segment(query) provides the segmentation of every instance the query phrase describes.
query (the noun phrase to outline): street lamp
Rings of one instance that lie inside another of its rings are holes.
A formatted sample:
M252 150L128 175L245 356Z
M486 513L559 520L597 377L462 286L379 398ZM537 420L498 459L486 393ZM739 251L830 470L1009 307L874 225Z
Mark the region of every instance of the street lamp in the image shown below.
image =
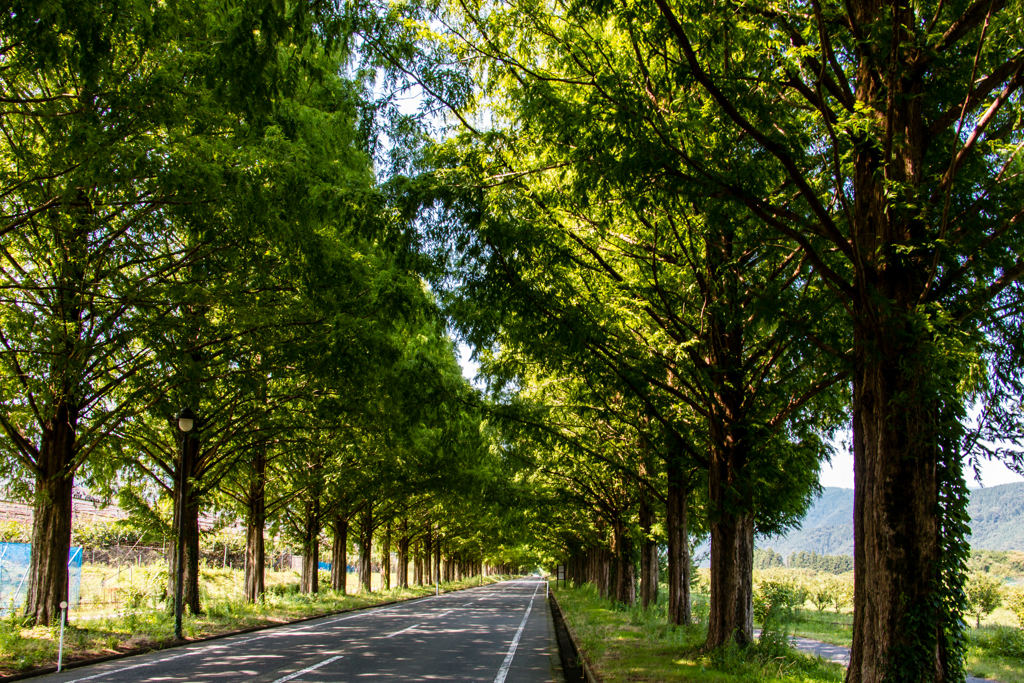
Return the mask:
M179 473L178 526L177 530L175 612L174 635L175 639L179 640L183 639L182 629L184 560L185 551L184 546L184 516L186 500L185 492L187 455L188 451L188 434L193 428L195 424L195 414L187 407L181 410L177 416L178 427L183 432Z

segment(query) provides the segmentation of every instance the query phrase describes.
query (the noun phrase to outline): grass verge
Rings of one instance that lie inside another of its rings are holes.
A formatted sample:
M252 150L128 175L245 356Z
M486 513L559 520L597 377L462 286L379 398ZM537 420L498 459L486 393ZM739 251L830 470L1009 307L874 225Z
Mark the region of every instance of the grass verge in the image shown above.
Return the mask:
M211 597L204 602L204 612L198 615L186 614L183 621L183 631L186 638L192 640L258 627L279 624L394 601L426 596L434 593L434 586L345 595L328 590L310 596L297 593L297 585L278 583L262 604L248 604L236 597L224 598ZM64 663L68 663L112 655L160 649L173 643L173 614L167 608L153 609L132 609L96 618L73 618L65 629L64 644ZM0 677L56 665L60 627L58 622L50 626L22 627L17 617L0 619ZM480 585L480 576L466 580L440 584L443 592ZM223 578L217 574L231 570L203 570L202 579L213 587ZM507 577L491 576L484 579L484 583L494 583Z
M606 683L649 681L682 681L728 683L750 683L773 682L786 683L837 682L843 680L844 668L803 654L778 644L759 643L745 649L732 646L705 655L698 652L706 636L706 622L684 627L667 626L664 601L651 610L617 607L599 596L592 585L578 588L560 589L555 591L565 619L593 670Z
M979 628L969 628L969 643L966 661L968 675L995 680L1005 683L1024 683L1024 630L1009 625L1011 617L996 613ZM794 623L789 625L794 635L846 647L851 647L853 614L847 612L837 613L828 611L820 612L802 609L796 609Z

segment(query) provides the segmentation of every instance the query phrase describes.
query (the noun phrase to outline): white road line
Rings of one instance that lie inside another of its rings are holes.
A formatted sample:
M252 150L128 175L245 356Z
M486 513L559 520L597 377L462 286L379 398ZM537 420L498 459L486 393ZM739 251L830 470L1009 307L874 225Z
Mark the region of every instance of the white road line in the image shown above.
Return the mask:
M383 637L390 638L397 635L404 633L415 628L421 624L418 623L413 625L399 631L394 632ZM277 681L273 683L278 683Z
M266 633L260 635L239 640L228 639L217 644L193 649L166 657L88 676L71 680L66 683L79 683L107 676L114 676L132 670L157 665L184 657L195 656L230 647L235 647L263 639L286 635L299 631L320 627L355 618L388 612L422 600L415 600L404 603L377 609L373 608L349 615L332 619L320 620L313 624L295 627L284 626L268 629Z
M188 652L180 654L151 662L147 662L107 672L103 672L89 676L72 680L67 683L78 683L81 681L87 681L106 676L110 676L128 671L153 665L196 654L199 652Z
M308 673L324 666L344 657L339 655L327 659L319 663L280 678L271 683L283 683L287 681L292 680L306 673Z
M539 583L536 588L519 627L516 633L506 657L493 683L504 683L514 656L517 647L531 611L535 596L539 587Z
M449 610L436 616L435 618L439 618L451 613L451 612L455 610Z

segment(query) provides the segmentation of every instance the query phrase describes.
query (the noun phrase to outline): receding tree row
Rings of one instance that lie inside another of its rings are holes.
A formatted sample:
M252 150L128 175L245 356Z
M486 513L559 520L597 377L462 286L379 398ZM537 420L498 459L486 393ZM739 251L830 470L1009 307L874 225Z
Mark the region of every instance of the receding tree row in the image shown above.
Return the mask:
M29 498L35 503L26 615L35 623L50 624L66 596L72 488L81 484L117 502L145 526L183 539L184 603L199 613L199 515L215 512L246 527L245 596L254 602L264 593L265 538L271 533L293 539L303 550L301 591L317 592L319 560L332 560L332 589L345 590L348 541L356 540L363 587L369 589L372 554L383 563L386 588L392 554L397 552L399 584L466 576L508 561L514 492L474 390L463 380L444 320L420 274L427 266L415 251L411 219L396 210L379 178L382 136L402 124L389 101L372 101L366 73L349 72L351 28L340 5L195 0L121 5L78 1L17 3L0 14L0 159L0 445L5 495ZM168 593L174 596L177 555L171 551Z
M437 256L460 276L436 283L464 335L485 351L485 368L509 404L503 424L516 425L523 458L535 463L555 505L568 529L541 526L571 566L619 600L630 600L632 557L645 558L651 509L664 530L654 536L668 546L672 620L685 620L686 539L705 529L711 536L711 599L707 648L752 638L751 577L754 537L795 523L814 490L815 472L838 428L851 424L855 471L855 624L849 681L948 680L962 677L966 497L962 466L983 457L1020 461L1020 452L1003 446L1020 435L1022 223L1022 51L1019 2L718 3L652 0L622 4L517 2L499 6L452 3L439 10L405 5L408 18L451 27L408 71L451 113L449 135L422 155L425 180L408 197L444 218L430 225ZM439 51L466 70L443 80L431 65Z
M1024 250L1021 0L765 4L654 0L626 3L276 3L263 0L189 0L112 9L100 2L24 2L0 16L0 156L0 421L6 482L36 504L28 615L49 623L65 590L71 487L77 478L140 515L184 530L188 603L197 609L198 511L229 510L248 527L246 595L259 598L265 533L286 533L304 548L303 590L318 590L318 557L343 567L348 539L357 539L364 583L376 551L384 566L398 552L400 582L463 574L487 563L525 564L520 532L618 602L653 602L660 544L666 548L670 621L687 623L693 541L710 535L711 587L707 648L751 641L754 538L795 525L815 494L817 471L838 432L851 425L855 470L855 624L849 682L962 678L966 502L963 466L984 457L1020 461ZM492 395L485 405L459 374L444 318L476 349ZM421 111L403 114L398 101L414 87ZM195 430L179 432L175 416L186 407L195 416ZM175 501L172 521L156 509L161 498Z

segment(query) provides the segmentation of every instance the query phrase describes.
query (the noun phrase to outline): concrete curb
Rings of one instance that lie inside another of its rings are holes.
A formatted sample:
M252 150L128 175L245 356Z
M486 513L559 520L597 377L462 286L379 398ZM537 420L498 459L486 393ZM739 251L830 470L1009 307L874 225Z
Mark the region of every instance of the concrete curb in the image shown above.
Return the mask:
M595 673L585 653L580 649L578 640L570 624L566 621L555 596L555 591L549 591L551 608L555 618L556 628L564 629L571 647L571 652L567 653L563 651L563 660L575 658L582 670L582 676L586 683L603 683L601 678ZM569 679L569 671L566 671L567 682Z
M344 609L313 616L303 617L289 621L263 625L227 632L190 640L164 643L154 647L137 649L110 655L67 662L63 664L62 671L144 654L172 649L179 647L223 639L228 637L292 625L346 613L356 612L435 597L435 595L422 596L388 601L366 606ZM56 665L38 668L12 675L0 677L0 683L7 683L23 680L57 672ZM439 594L449 593L482 587L478 585L443 591ZM483 585L496 585L503 582L496 583Z

